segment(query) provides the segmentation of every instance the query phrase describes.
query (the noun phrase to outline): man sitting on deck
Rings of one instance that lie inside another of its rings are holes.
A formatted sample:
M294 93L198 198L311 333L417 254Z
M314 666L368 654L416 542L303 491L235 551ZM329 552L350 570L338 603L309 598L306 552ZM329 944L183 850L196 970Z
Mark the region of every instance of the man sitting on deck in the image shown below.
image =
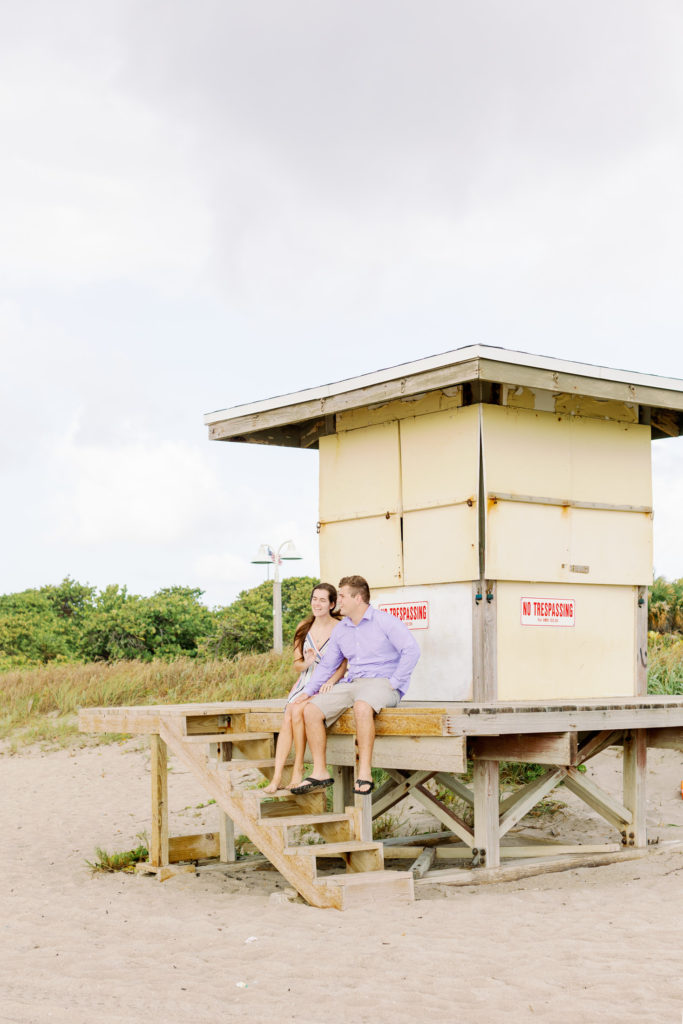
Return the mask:
M299 794L332 785L326 762L326 731L348 708L353 707L358 749L358 774L353 792L367 796L374 788L371 771L371 761L375 735L374 716L383 708L397 706L408 689L411 674L420 656L420 648L407 627L396 618L371 606L368 583L361 575L342 577L338 588L339 610L345 618L333 629L324 654L298 699L311 697L304 710L306 734L313 761L312 774L291 792ZM345 657L348 663L346 675L335 684L326 683Z

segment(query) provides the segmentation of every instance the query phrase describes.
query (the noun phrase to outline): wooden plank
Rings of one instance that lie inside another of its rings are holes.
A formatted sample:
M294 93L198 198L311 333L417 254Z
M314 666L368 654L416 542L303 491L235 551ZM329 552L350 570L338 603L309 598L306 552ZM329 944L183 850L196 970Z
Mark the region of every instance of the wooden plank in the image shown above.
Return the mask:
M363 794L356 792L354 787L354 833L358 839L369 841L373 839L373 829L372 796L371 792ZM354 778L358 780L367 776L361 776L359 753L357 738L355 738L354 743L355 758L354 771Z
M473 845L478 851L478 855L483 866L490 868L498 867L500 859L499 846L499 766L497 760L476 760L473 767L474 817L474 840Z
M474 795L472 790L460 780L451 774L440 772L435 776L435 781L472 807L474 806Z
M337 764L332 764L330 770L335 781L333 789L333 812L338 813L343 812L347 806L353 804L354 796L353 792L354 780L354 775L353 766L345 766Z
M78 725L81 732L101 733L110 732L140 735L158 733L160 717L158 712L146 714L140 714L141 709L133 708L81 708L78 715Z
M650 747L683 751L683 726L669 728L653 729L647 730L647 746Z
M156 866L146 862L138 862L135 867L136 874L155 874L159 882L165 881L180 874L191 873L196 875L197 871L195 864L169 864Z
M338 814L324 812L319 814L272 815L260 819L260 824L266 826L272 826L285 828L294 827L312 826L318 824L327 824L336 822L349 821L350 815L345 812Z
M484 658L484 626L485 616L483 607L484 601L484 595L483 580L473 580L472 585L472 688L473 699L478 702L484 702L487 698L485 679Z
M496 701L498 696L498 678L497 665L498 661L497 642L497 622L496 581L485 581L483 604L483 700L488 701Z
M350 839L345 841L330 843L316 843L285 846L283 853L287 855L299 854L313 857L333 857L352 852L374 851L382 848L381 842L365 841Z
M218 814L219 858L222 863L228 863L233 862L237 859L237 855L235 843L235 833L234 824L231 818L219 807Z
M474 870L464 869L442 870L436 869L429 872L418 881L417 885L434 884L459 885L463 886L515 881L541 874L591 867L598 867L640 858L647 855L647 849L633 849L616 852L591 855L571 855L554 858L542 858L531 864L509 864L495 869L481 868Z
M588 777L579 773L577 769L571 767L566 770L565 785L606 820L621 831L627 825L631 825L632 815L631 811L601 789Z
M168 812L167 769L167 748L165 742L157 735L152 735L150 740L151 756L150 770L151 778L151 816L149 861L150 865L157 867L168 865L169 860Z
M562 781L566 773L563 768L554 771L550 771L520 789L515 795L515 800L506 802L499 819L499 838L503 836L515 825L537 804Z
M638 406L633 403L622 402L606 399L599 399L576 395L560 394L555 395L555 412L559 415L579 416L588 418L607 419L630 423L638 423Z
M648 654L648 587L642 586L637 588L636 619L636 671L635 675L636 687L636 694L645 696L647 692Z
M569 372L518 365L496 361L483 356L479 361L479 376L480 380L544 390L554 393L582 395L672 410L683 410L683 392L637 383L607 380L602 377L590 377Z
M218 832L176 837L169 837L168 843L169 851L169 862L174 863L182 861L217 858L220 854L220 838Z
M561 732L560 733L512 734L496 737L481 737L470 740L468 744L468 752L473 759L500 760L522 763L535 763L553 765L571 765L576 763L578 744L577 733Z
M570 854L591 855L601 853L619 852L622 848L620 843L602 844L564 844L558 843L546 844L540 843L527 846L517 845L500 846L500 859L530 859L536 857L565 855ZM435 848L435 859L439 861L472 859L473 852L471 848L463 847L443 846Z
M582 764L598 754L608 747L617 743L623 735L621 731L603 730L582 743L579 749L576 764Z
M461 773L466 771L466 742L464 737L380 735L376 737L373 749L372 762L373 767L391 767L409 770L425 768ZM348 767L355 765L355 735L340 735L330 734L327 743L327 763Z
M672 410L664 409L653 409L651 416L651 425L663 434L669 437L677 437L681 434L680 427L680 417L678 413Z
M473 837L472 829L451 809L421 785L417 785L410 794L412 798L419 803L452 832L465 842L471 842Z
M603 709L531 711L495 711L476 714L464 713L446 716L446 728L449 735L471 736L504 735L512 733L528 733L574 731L594 731L665 727L675 725L683 725L683 708L676 707L630 708L611 707Z
M435 848L425 848L417 857L409 869L412 873L414 878L421 878L432 866L434 862L436 854Z
M446 736L445 725L446 712L443 706L432 708L399 707L397 708L385 708L376 716L375 723L377 736ZM282 720L281 712L265 710L252 710L246 715L248 731L279 731ZM355 725L352 711L347 711L341 717L329 730L329 736L355 734Z
M237 732L224 731L215 733L193 733L186 736L185 742L192 743L248 743L254 741L272 738L272 733L263 733Z
M373 794L373 804L372 809L373 817L377 817L384 813L407 796L412 791L414 787L432 778L433 772L421 770L405 776L394 770L390 770L392 782L385 783L381 790Z
M321 419L321 415L328 415L408 397L412 395L443 388L451 388L461 383L475 379L477 370L477 360L473 359L462 363L419 372L348 391L308 400L294 402L288 405L232 417L208 424L209 440L228 440L237 436L248 442L256 440L252 435L263 431Z
M639 848L647 846L646 813L647 734L645 730L635 730L624 735L623 756L623 793L624 805L631 813L632 819L626 834L626 845Z

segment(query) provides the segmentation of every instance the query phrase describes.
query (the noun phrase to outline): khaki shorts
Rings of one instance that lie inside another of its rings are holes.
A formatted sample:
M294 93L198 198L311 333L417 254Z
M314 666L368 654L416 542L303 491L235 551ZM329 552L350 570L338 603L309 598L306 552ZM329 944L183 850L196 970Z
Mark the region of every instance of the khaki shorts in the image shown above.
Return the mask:
M329 693L318 694L311 699L311 703L315 704L324 714L326 726L331 726L347 709L351 708L357 700L361 700L371 705L376 713L386 707L397 707L400 701L400 693L392 687L388 679L384 678L359 678L351 682L343 683L337 683Z

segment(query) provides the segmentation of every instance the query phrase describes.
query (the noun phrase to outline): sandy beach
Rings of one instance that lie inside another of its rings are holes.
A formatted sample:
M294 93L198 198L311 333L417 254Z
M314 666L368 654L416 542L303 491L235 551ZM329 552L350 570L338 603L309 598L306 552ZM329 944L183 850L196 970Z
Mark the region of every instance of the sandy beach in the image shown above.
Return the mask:
M49 1021L153 1024L280 1021L313 1024L432 1021L471 1024L574 1021L578 1024L679 1024L683 1014L683 755L669 751L651 751L648 802L649 836L661 840L645 858L596 869L579 869L493 886L418 886L416 902L336 912L317 910L287 896L288 884L274 870L209 871L165 881L128 874L92 874L85 860L93 860L97 845L112 853L137 846L136 835L149 826L149 754L143 741L122 744L49 752L33 749L0 758L2 784L0 854L3 871L0 922L0 1021L33 1024ZM171 835L208 831L215 827L215 811L194 779L172 764L169 791ZM526 820L525 825L581 840L612 841L619 836L560 791L565 807L546 821ZM617 792L619 752L608 751L590 764L601 784Z

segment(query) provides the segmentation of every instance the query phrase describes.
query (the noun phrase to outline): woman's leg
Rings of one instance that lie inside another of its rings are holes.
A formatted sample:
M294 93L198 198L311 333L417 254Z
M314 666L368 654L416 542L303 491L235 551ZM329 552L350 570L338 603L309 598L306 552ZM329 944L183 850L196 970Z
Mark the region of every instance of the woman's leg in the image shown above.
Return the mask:
M303 712L307 704L308 700L303 700L290 705L291 709L291 726L294 740L295 758L291 780L289 786L290 789L301 784L303 780L303 774L304 756L306 745L306 739Z
M263 790L267 793L273 793L280 789L283 770L291 749L293 736L292 723L292 709L297 705L288 705L286 709L282 725L276 745L274 773L269 785Z

